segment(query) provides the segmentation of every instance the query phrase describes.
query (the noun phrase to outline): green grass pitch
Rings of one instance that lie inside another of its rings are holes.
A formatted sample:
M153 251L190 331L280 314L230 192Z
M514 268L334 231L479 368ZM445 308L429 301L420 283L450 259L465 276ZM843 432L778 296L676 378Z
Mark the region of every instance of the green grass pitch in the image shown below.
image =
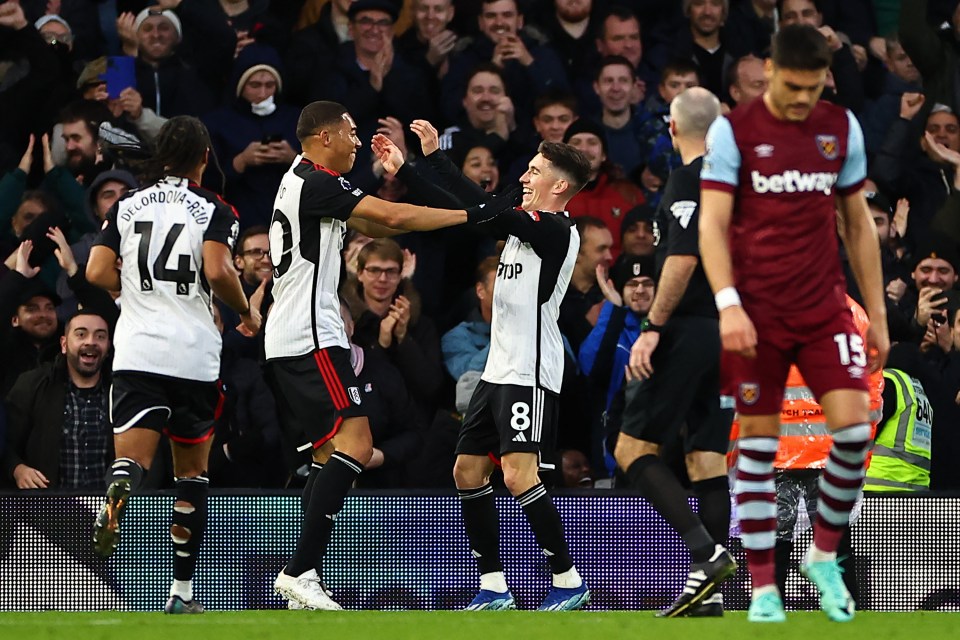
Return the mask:
M690 640L694 638L718 638L724 640L815 640L821 636L832 640L857 639L874 640L923 639L936 640L954 637L959 619L956 613L919 612L905 613L858 612L856 620L845 624L829 623L821 612L788 612L787 624L748 624L745 612L728 612L723 619L656 619L651 611L517 612L386 612L364 611L325 612L271 611L208 612L197 616L169 616L159 613L98 612L94 613L49 612L27 613L0 613L0 638L95 640L121 640L129 637L138 640L223 640L270 639L285 640L314 637L360 640L448 640L498 638L522 640Z

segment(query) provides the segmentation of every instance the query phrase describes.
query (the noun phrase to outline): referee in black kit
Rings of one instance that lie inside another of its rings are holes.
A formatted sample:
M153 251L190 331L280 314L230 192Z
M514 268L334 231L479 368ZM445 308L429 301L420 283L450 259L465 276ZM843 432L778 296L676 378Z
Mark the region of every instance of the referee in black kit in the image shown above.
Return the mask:
M722 616L722 597L716 586L735 572L737 565L724 546L728 536L730 509L725 456L734 411L721 404L720 387L721 347L717 309L699 258L698 235L701 168L707 130L720 112L719 100L707 90L694 87L680 94L671 104L669 130L675 147L685 165L671 173L655 218L655 243L659 278L655 298L631 352L623 422L614 455L628 479L629 487L639 490L648 501L681 536L690 550L692 564L685 587L675 602L658 616ZM685 424L684 451L689 476L699 501L699 518L691 509L683 486L659 455L662 446L675 442Z

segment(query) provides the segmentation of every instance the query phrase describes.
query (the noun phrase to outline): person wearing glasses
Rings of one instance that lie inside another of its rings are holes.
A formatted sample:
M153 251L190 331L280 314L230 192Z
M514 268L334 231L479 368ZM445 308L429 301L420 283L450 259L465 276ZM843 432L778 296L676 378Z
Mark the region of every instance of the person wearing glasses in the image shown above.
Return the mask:
M239 273L241 286L248 298L253 294L263 281L267 281L264 291L264 298L260 308L266 311L272 302L272 264L269 253L268 227L259 225L248 228L239 235L233 257L234 266ZM232 351L235 356L259 360L262 346L262 333L255 337L247 337L235 329L240 323L239 316L222 301L215 299L224 327L222 332L224 352Z
M340 44L329 76L324 82L314 82L311 86L310 100L332 100L343 104L355 119L360 139L368 140L376 133L385 133L398 147L403 148L403 126L416 118L432 117L435 111L429 92L430 85L424 71L413 65L402 52L395 50L394 25L398 17L399 4L388 0L356 0L348 9L350 41ZM378 182L372 173L369 149L365 148L358 152L356 167L350 178L353 183L369 191L374 191Z
M406 257L402 249L394 240L384 238L371 240L358 253L356 282L344 296L351 304L357 323L352 341L366 350L381 350L401 373L423 417L430 419L435 412L437 395L443 380L442 360L439 335L433 322L421 313L421 299L411 280L413 256Z

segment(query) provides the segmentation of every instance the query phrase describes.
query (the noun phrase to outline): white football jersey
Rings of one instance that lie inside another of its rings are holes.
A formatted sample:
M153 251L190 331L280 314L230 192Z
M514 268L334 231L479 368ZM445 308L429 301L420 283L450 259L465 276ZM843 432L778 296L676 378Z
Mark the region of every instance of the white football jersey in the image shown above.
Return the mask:
M514 210L503 213L486 223L508 237L500 258L493 295L490 350L481 379L492 383L533 386L560 393L564 367L563 340L558 326L559 308L570 281L580 245L580 239L574 224L566 213L532 212Z
M167 176L153 185L126 194L110 211L95 244L108 246L122 259L121 278L121 311L115 334L113 371L151 373L204 382L214 381L219 377L221 337L213 321L209 286L203 274L202 246L205 241L221 242L233 250L239 229L236 212L218 196L181 177Z
M298 155L282 180L275 201L269 236L271 260L274 266L272 295L274 299L265 327L265 352L267 360L302 356L323 348L334 347L348 348L348 342L340 312L338 289L341 271L341 252L347 228L346 223L356 205L366 196L360 189L355 189L339 174Z

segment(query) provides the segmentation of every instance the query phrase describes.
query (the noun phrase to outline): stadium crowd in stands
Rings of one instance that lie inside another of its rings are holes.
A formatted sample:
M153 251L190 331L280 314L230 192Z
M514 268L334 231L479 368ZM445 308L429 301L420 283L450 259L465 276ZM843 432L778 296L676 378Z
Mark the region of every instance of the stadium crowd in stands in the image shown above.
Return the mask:
M590 183L568 204L582 238L576 267L559 315L566 353L556 449L578 459L599 486L615 485L612 451L623 387L617 339L647 313L652 295L653 213L670 172L682 165L668 133L672 99L691 86L707 87L729 111L757 98L766 88L763 63L776 28L801 22L819 28L834 54L824 98L854 111L863 128L868 156L868 198L881 246L893 364L923 384L933 412L929 488L960 491L960 155L960 92L955 85L960 54L960 4L955 0L427 0L115 0L0 1L0 324L0 485L4 488L97 488L113 454L106 395L110 382L110 339L122 302L91 286L83 275L92 240L114 202L143 184L131 160L174 115L196 115L210 131L214 156L203 182L238 210L241 235L233 259L247 295L272 274L269 225L280 180L298 152L297 115L310 100L332 100L348 107L362 142L350 183L387 201L406 202L407 186L383 170L370 150L370 138L381 132L417 165L421 145L408 126L413 119L429 119L440 132L440 146L468 177L491 193L511 188L542 141L570 143L591 160ZM371 423L378 470L360 485L381 488L451 487L457 429L488 352L497 245L466 225L374 241L353 231L344 239L341 299L353 322L352 341L361 358L363 392L377 408ZM210 465L211 486L279 488L304 485L311 460L284 437L262 372L263 338L239 335L235 314L221 306L224 352L220 377L224 400ZM806 302L783 290L783 305L801 307ZM159 471L145 485L158 488L169 480ZM845 261L851 298L862 300ZM154 468L170 469L163 447ZM268 285L262 311L267 316L271 299Z

